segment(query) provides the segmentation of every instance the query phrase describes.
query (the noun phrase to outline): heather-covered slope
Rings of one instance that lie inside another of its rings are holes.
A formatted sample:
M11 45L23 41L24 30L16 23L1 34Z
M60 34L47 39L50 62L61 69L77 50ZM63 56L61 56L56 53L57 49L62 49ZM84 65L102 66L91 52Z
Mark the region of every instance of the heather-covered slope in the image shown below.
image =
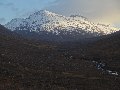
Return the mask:
M88 54L85 56L91 57L89 58L93 58L93 60L95 59L99 61L103 61L103 62L107 63L107 66L114 70L116 70L120 72L120 33L119 31L115 33L107 36L102 37L101 36L99 40L89 45L88 46L85 50L85 54Z
M41 42L37 42L29 41L24 39L16 38L12 33L14 32L10 32L5 28L1 26L0 27L0 89L3 90L54 90L77 90L75 89L82 90L119 90L120 88L119 86L120 80L119 76L114 76L108 75L97 70L96 67L91 61L83 59L80 57L75 57L75 55L69 51L73 50L67 46L67 49L65 48L66 46L61 46L53 44ZM75 52L78 53L82 53L80 52Z

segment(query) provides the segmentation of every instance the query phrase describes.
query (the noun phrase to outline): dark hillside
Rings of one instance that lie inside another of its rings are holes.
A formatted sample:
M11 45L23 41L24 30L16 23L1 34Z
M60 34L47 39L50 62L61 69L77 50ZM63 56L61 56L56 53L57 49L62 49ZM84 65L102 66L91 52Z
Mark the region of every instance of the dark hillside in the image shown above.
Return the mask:
M108 67L112 67L111 68L119 70L120 73L120 32L116 32L116 33L106 36L103 37L99 40L89 45L88 46L85 51L87 51L87 55L85 56L89 56L89 57L94 59L97 58L98 58L99 61L103 61L108 64ZM85 53L86 55L86 52Z
M91 61L81 58L81 55L79 56L74 55L71 48L64 46L60 46L53 44L43 42L39 42L31 41L24 39L23 40L21 36L20 39L17 34L14 33L9 31L5 28L2 26L0 26L0 90L119 90L120 88L119 83L120 85L120 77L106 74L96 69L96 67ZM81 54L81 52L77 51L75 52Z

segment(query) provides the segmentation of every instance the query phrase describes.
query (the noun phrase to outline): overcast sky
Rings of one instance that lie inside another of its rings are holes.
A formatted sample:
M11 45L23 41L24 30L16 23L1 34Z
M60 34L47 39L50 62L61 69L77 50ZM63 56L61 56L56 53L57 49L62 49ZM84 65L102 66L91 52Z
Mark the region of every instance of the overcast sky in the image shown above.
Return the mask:
M14 18L19 17L25 17L29 15L31 13L38 10L45 9L64 15L69 16L72 14L79 14L95 21L103 22L106 23L115 24L115 25L120 27L120 0L0 0L0 23L4 24L5 23L9 21Z
M120 0L58 0L54 3L56 3L55 5L48 7L48 10L57 12L58 13L65 15L69 15L68 16L72 14L79 14L95 21L100 22L111 24L117 24L115 25L120 26Z

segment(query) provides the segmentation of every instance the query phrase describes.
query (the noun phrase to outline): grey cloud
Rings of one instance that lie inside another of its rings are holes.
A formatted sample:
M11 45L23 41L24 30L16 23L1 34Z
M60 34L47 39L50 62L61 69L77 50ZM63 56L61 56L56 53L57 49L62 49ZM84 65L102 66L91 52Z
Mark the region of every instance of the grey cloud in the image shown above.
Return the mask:
M60 12L66 15L70 14L71 13L77 13L86 14L90 14L94 12L102 12L106 10L114 8L115 9L120 9L120 0L56 0L53 5L47 8L45 8L53 11Z
M120 16L117 15L120 14L120 0L56 0L50 7L46 7L46 9L54 12L68 16L72 14L79 14L92 19L93 17L94 19L100 17L98 18L103 18L105 19L108 15L109 17L106 21L111 18L116 17L118 17L119 19ZM114 21L112 18L111 22Z

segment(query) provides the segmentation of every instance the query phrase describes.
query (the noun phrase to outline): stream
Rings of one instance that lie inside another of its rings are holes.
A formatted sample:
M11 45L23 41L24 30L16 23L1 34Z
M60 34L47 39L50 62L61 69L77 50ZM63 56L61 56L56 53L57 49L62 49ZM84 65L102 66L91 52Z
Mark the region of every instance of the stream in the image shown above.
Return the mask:
M119 76L118 72L116 71L109 70L105 68L106 66L106 64L105 63L101 63L100 61L100 63L96 61L92 61L95 65L97 69L107 73L107 74L112 75Z

